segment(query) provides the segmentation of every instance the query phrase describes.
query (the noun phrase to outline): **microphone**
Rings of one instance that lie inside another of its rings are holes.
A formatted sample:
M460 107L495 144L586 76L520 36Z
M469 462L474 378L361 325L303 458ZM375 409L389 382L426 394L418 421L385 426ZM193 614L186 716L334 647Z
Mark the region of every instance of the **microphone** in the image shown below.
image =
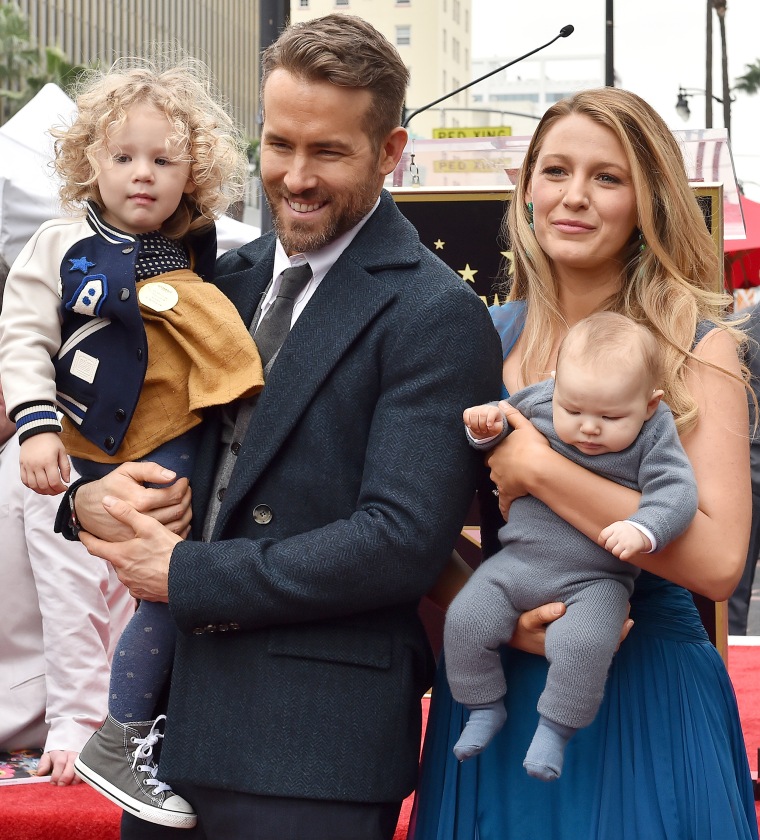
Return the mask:
M546 43L507 63L460 87L413 111L405 117L402 123L402 127L406 128L413 117L427 110L437 104L461 92L495 74L519 62L544 49L552 44L560 38L565 38L572 34L575 26L567 25L560 30L559 34Z

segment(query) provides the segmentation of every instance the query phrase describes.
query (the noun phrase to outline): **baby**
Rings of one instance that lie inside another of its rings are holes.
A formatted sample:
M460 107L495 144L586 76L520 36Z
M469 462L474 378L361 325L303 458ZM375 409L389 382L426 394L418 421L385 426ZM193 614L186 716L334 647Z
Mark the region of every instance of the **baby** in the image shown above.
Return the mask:
M642 493L638 511L627 520L613 523L601 531L596 545L535 497L517 498L510 507L508 523L498 532L502 549L479 567L448 608L444 633L446 667L453 698L470 708L470 717L453 751L461 761L483 751L507 719L503 699L506 689L498 648L510 640L520 613L553 601L564 601L567 613L546 628L546 656L550 663L546 686L537 706L541 718L523 764L530 775L548 781L560 777L565 746L577 729L590 725L598 710L638 569L624 561L661 548L686 530L697 511L697 487L690 463L681 445L670 409L661 401L659 349L655 338L645 327L613 312L600 312L581 321L570 330L559 350L554 377L522 389L509 400L549 441L553 449L594 472ZM471 443L480 449L493 448L508 432L506 417L497 404L467 408L463 417Z

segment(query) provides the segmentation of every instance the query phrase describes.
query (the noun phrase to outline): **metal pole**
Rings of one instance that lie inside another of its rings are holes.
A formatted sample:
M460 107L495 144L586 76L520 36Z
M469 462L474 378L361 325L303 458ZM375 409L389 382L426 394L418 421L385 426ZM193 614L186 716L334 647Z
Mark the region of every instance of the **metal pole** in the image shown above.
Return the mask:
M265 48L275 41L290 19L290 0L259 0L259 56ZM272 229L272 220L268 204L262 195L261 212L261 234L265 233ZM262 122L260 106L258 120L260 135Z
M614 4L613 0L606 0L605 45L605 86L615 87L614 61Z
M713 128L713 108L712 104L713 96L713 80L712 76L713 56L712 46L713 42L713 9L712 0L707 0L706 17L706 42L705 93L705 128Z

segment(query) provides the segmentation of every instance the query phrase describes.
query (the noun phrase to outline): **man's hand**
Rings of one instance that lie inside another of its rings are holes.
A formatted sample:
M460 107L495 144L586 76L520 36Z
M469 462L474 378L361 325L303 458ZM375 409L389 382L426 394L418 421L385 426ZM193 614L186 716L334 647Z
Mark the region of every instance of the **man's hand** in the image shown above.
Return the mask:
M646 535L632 524L626 521L619 521L611 524L601 531L597 541L600 545L619 559L626 561L638 553L646 553L652 550L652 543Z
M153 518L181 537L187 536L191 517L191 493L187 479L182 478L171 484L176 477L175 473L151 462L130 462L121 465L102 479L81 485L76 491L75 502L76 514L83 530L110 542L117 542L130 539L135 536L126 524L113 517L103 503L104 497L111 496L127 502L130 507ZM161 488L147 488L144 483L171 485Z
M80 780L74 771L74 761L79 753L75 751L52 750L43 754L38 764L37 775L42 776L51 775L51 784L62 786L79 784Z
M57 495L65 491L70 479L70 463L64 447L58 434L54 432L43 432L26 438L20 446L20 474L23 485L42 495Z
M107 495L102 501L104 508L111 517L124 526L125 530L135 536L120 542L107 542L85 532L80 532L80 539L90 553L111 563L119 579L129 590L133 597L150 601L168 602L168 572L172 551L181 538L150 516L140 513L125 501Z

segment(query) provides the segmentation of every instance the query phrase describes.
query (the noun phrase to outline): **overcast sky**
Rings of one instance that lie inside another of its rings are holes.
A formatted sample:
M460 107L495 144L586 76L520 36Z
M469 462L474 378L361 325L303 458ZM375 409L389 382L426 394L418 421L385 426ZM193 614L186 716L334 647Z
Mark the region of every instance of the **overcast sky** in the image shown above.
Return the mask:
M614 55L618 85L634 91L652 104L672 128L703 128L705 115L704 96L695 96L690 99L691 119L686 124L675 113L678 87L705 89L705 34L706 0L616 0L614 10ZM575 26L574 33L547 48L544 56L605 55L605 0L533 0L529 3L512 0L472 0L473 57L503 56L505 62L548 41L567 23ZM737 94L732 110L732 147L738 178L745 181L746 195L760 202L760 95ZM745 65L760 58L760 0L729 0L726 21L730 82L745 71ZM714 48L713 93L722 96L721 53L718 23L714 18ZM722 106L714 102L713 127L723 127Z

